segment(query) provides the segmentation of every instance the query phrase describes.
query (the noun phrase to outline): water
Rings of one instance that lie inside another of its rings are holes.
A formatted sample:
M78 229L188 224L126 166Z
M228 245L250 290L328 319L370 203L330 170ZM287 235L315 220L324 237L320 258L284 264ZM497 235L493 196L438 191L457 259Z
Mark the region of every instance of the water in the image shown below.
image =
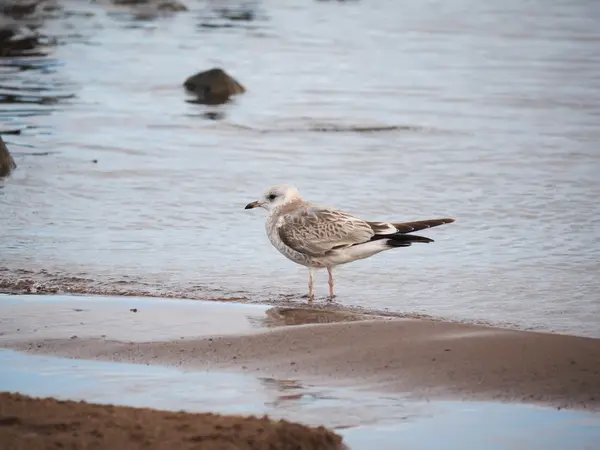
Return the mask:
M57 41L47 56L0 61L2 90L30 89L54 101L0 104L1 127L18 128L22 134L4 136L19 166L12 178L0 183L0 280L9 285L21 277L54 282L57 286L75 280L85 286L164 293L174 291L192 298L243 297L252 302L283 302L307 292L307 271L285 260L269 244L264 233L262 211L244 211L243 206L276 182L294 183L309 200L336 206L369 219L416 219L451 216L458 222L426 232L436 243L391 251L337 270L338 301L346 305L508 325L600 337L599 271L600 267L599 195L600 43L600 4L591 0L477 2L473 0L442 1L318 2L272 0L230 4L253 12L253 21L228 20L218 13L216 1L189 1L190 12L138 21L127 10L65 1L70 14L56 13L45 21L43 30ZM210 107L189 103L181 85L188 75L215 66L223 67L249 89L226 106ZM327 295L326 275L317 276L317 296ZM361 132L362 127L389 127L391 131ZM29 70L13 70L17 63Z
M266 313L272 307L236 303L171 299L128 297L45 295L9 296L0 294L1 314L0 321L0 343L6 340L25 338L40 340L79 338L106 339L114 341L158 342L212 336L251 334L279 324Z
M263 415L297 421L315 426L324 425L337 430L351 450L371 448L390 450L401 447L419 449L475 449L512 450L523 449L594 450L600 438L600 418L598 414L578 411L562 411L525 405L498 404L482 402L422 402L408 401L400 396L360 393L350 390L311 385L298 380L279 380L227 373L183 372L175 369L128 364L73 360L46 356L25 355L7 350L0 350L0 390L37 396L173 410Z

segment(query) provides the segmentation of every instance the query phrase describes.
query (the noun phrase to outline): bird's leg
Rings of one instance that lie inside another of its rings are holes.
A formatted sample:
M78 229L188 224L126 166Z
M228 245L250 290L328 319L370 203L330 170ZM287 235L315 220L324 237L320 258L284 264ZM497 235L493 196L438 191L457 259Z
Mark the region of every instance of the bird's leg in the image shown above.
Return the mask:
M328 280L329 286L330 300L333 300L334 296L335 298L334 289L334 279L331 266L327 268L329 277Z
M309 304L310 302L311 304L314 299L314 287L313 268L311 267L309 267Z

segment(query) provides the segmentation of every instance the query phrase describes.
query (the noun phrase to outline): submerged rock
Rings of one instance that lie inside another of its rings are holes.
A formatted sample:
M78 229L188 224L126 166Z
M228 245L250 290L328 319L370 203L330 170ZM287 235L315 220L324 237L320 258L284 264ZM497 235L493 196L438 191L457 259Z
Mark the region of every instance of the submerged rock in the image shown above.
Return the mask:
M39 4L43 3L43 1L37 0L0 0L0 13L13 18L21 18L33 14L36 10Z
M222 104L229 100L231 96L244 93L247 89L220 68L214 68L207 71L200 72L191 76L185 80L184 87L189 91L193 93L197 96L197 102L207 104Z
M256 17L256 12L250 9L241 8L237 9L223 8L219 8L215 11L221 18L226 19L232 21L253 21Z
M185 5L177 0L112 0L113 4L121 6L150 6L160 11L171 11L175 12L180 11L187 11L188 9Z
M12 156L9 152L1 136L0 137L0 177L5 177L11 174L12 170L13 170L17 167Z
M19 20L23 19L23 20L28 21L33 19L38 20L43 18L47 12L60 10L62 6L57 3L61 0L0 0L0 16L4 16Z

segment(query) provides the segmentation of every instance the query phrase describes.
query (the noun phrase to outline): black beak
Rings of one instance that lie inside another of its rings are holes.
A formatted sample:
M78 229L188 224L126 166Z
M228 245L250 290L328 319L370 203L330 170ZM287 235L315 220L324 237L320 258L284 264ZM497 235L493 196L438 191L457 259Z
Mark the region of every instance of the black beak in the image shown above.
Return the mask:
M252 209L256 207L260 206L260 202L256 201L255 201L246 205L244 209Z

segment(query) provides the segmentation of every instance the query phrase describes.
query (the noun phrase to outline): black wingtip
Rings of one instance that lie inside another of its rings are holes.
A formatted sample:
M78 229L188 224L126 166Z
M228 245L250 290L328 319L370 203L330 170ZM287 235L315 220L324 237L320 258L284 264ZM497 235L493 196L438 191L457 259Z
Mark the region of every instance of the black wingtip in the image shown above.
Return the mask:
M431 243L435 241L430 238L422 236L407 234L396 234L388 236L386 244L391 247L402 247L409 246L413 243Z
M411 242L404 242L396 241L391 239L387 239L389 240L386 240L385 245L392 248L407 247L411 246Z

